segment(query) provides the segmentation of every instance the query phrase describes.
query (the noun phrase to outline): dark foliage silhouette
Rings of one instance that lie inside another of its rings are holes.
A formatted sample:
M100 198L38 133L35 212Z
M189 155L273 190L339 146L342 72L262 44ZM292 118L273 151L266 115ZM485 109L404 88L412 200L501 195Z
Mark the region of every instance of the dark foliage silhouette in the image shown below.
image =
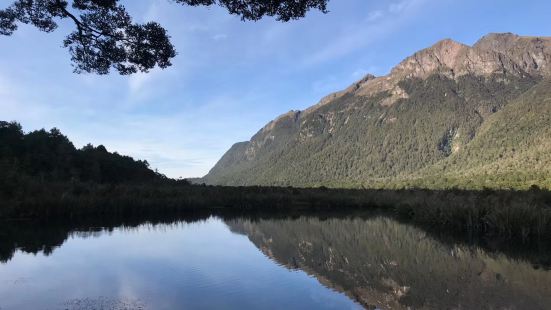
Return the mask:
M264 214L283 211L287 215L302 211L309 212L359 210L380 210L399 217L407 221L433 228L442 228L449 232L482 236L496 236L505 240L516 239L525 242L541 241L548 242L551 235L551 192L534 186L529 191L475 191L447 190L435 191L418 189L404 190L386 190L274 187L231 187L196 185L192 186L185 180L170 179L150 169L147 162L107 151L105 147L88 145L79 150L57 129L41 130L25 133L17 122L0 122L0 219L29 218L45 220L75 220L79 219L142 216L146 218L151 216L213 210L220 212L256 212Z
M76 30L69 34L64 41L64 46L69 49L75 72L80 73L84 72L102 74L108 74L112 68L124 75L148 71L156 66L163 68L171 67L171 60L176 56L176 52L165 29L158 22L150 22L143 24L135 23L123 5L117 0L17 0L5 9L0 10L0 34L9 36L17 30L19 23L32 25L45 32L52 32L58 28L58 20L69 19L75 24ZM218 5L225 8L232 14L240 16L244 20L258 20L265 16L271 16L283 22L304 17L310 9L317 9L325 13L327 0L207 0L173 0L178 4L193 6L209 6Z
M26 177L49 182L72 181L92 182L96 183L147 182L166 179L164 176L151 170L147 161L135 160L130 157L108 152L103 145L95 147L89 144L78 150L58 129L54 128L49 131L42 129L24 134L20 124L13 122L0 121L0 169L4 173L0 180L3 189L16 188L17 181Z

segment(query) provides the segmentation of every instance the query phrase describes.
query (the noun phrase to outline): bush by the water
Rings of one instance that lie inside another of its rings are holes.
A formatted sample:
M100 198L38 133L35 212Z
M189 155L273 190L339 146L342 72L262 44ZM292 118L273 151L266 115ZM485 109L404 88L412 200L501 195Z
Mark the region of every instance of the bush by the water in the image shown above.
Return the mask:
M190 185L186 180L172 180L150 169L148 163L115 153L110 153L102 146L94 147L90 145L78 149L56 129L48 131L42 130L24 133L18 123L0 122L0 219L29 218L44 220L121 217L130 216L148 216L204 210L223 210L227 212L283 212L358 209L378 209L428 227L442 228L449 231L481 235L490 235L508 239L535 240L546 240L551 237L551 192L534 187L528 191L498 191L424 190L420 189L388 190L273 187L219 187L199 185Z

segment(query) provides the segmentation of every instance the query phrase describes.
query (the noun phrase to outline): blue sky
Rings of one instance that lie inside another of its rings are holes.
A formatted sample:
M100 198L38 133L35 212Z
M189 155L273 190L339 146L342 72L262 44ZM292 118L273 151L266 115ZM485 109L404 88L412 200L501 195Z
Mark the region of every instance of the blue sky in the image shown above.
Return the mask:
M27 130L58 127L79 147L89 142L95 145L103 144L110 150L147 160L161 172L171 177L203 176L233 143L247 140L268 121L292 109L305 109L329 93L346 87L366 74L384 75L403 58L444 38L451 38L469 45L488 32L512 32L524 35L551 36L550 1L470 0L330 0L328 15L312 12L304 19L288 23L280 23L269 18L258 22L243 22L219 8L195 8L180 6L168 0L121 1L138 21L157 20L168 30L179 53L171 68L122 78L115 73L106 76L72 74L68 52L61 47L63 38L72 28L70 23L63 23L55 33L46 34L24 25L11 37L0 37L0 120L18 120ZM6 5L12 1L3 0L1 5Z

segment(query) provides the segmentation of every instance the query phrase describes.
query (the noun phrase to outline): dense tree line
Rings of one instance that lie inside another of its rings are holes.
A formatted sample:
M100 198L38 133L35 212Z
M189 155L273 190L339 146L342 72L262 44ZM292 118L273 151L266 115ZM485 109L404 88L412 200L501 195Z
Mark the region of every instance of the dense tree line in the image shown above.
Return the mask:
M101 145L95 147L89 144L80 149L76 148L67 137L55 128L48 131L43 129L25 133L19 123L0 121L0 180L0 186L5 189L14 187L17 182L26 179L31 179L35 182L81 182L106 183L140 183L166 180L166 177L150 169L148 161L135 160L131 157L109 152Z

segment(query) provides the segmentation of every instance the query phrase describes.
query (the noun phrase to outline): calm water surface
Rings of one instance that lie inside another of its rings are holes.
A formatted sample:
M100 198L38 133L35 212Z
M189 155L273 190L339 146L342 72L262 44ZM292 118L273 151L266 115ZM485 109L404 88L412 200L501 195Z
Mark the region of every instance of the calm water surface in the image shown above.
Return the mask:
M383 217L361 218L332 218L321 220L314 217L266 220L236 219L224 220L213 217L206 220L155 225L143 224L136 227L92 228L77 231L35 227L30 231L13 224L0 227L0 309L311 309L551 309L551 272L526 261L508 257L502 254L490 254L477 247L443 243L434 239L421 230Z

